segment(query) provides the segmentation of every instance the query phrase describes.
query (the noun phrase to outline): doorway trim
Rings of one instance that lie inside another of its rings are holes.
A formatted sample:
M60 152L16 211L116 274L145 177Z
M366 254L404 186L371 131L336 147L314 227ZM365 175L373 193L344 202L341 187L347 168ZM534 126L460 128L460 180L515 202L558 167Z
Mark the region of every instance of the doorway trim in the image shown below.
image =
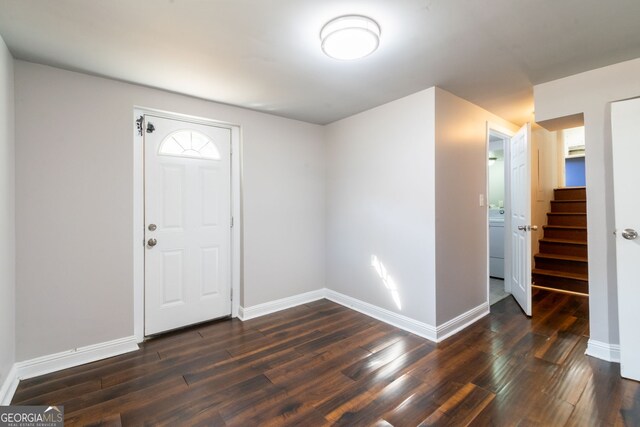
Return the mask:
M489 202L489 166L487 160L489 156L490 146L490 133L498 134L504 138L504 142L505 198L504 202L505 216L504 221L505 233L504 252L505 250L504 267L504 277L505 291L511 294L511 257L509 249L510 245L506 230L510 230L511 223L510 214L510 194L511 190L510 181L510 174L506 172L510 170L510 140L515 134L514 130L491 121L486 121L485 169L485 199L486 211L485 215L486 235L486 254L487 272L486 277L487 303L491 312L490 295L490 257Z
M242 130L240 125L194 116L139 106L134 106L132 123L133 141L133 248L133 307L134 335L138 343L145 339L144 330L144 294L145 290L144 263L145 254L144 221L144 138L139 134L135 124L137 119L142 115L149 114L165 118L193 123L227 128L231 130L231 215L233 219L233 225L231 229L231 317L238 317L240 303L242 240L242 205L241 201L242 189Z

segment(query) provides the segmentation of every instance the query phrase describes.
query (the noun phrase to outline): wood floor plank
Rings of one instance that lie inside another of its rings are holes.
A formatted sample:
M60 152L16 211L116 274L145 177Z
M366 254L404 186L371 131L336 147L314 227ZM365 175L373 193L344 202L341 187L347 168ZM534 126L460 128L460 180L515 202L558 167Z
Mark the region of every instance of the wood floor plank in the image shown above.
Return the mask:
M588 337L588 298L539 290L533 292L533 317L526 317L512 298L505 298L491 307L492 313L438 345L324 299L244 322L234 319L220 320L155 337L143 343L138 351L20 382L12 403L65 405L66 425L73 426L201 426L252 425L303 426L414 426L418 425L537 426L640 425L640 384L620 377L619 365L585 356Z
M230 400L252 394L272 385L266 377L260 374L238 383L227 387L222 387L211 393L206 384L190 387L181 393L165 396L134 407L121 413L122 422L126 425L136 426L141 425L178 425L185 420L190 420L202 412L206 411L211 414L212 418L217 418L217 412L220 406Z
M97 378L66 387L57 389L50 392L37 395L30 398L17 401L13 404L26 405L47 405L50 403L63 402L77 395L101 390L102 387L100 378Z
M253 360L250 364L233 360L228 363L223 362L213 366L187 373L183 375L184 381L190 386L199 384L205 386L212 391L216 391L266 372L279 366L295 360L302 356L294 350L290 349L286 349L275 353L266 354L259 359Z
M359 379L359 381L334 394L328 399L316 407L326 418L334 420L341 418L344 413L350 411L357 406L361 400L362 396L367 397L373 396L389 384L393 382L411 370L414 365L433 350L433 346L424 344L406 353L400 355L388 363L370 372L364 377Z
M275 333L292 329L296 330L305 329L314 329L333 320L349 318L355 314L353 313L345 313L343 308L339 306L333 306L335 307L325 308L319 311L313 312L294 318L288 318L287 321L273 325L268 323L261 327L255 328L266 335L274 334Z
M587 384L592 379L592 371L585 354L588 339L585 337L581 337L579 342L575 345L568 357L565 360L561 369L557 370L556 374L543 386L543 393L548 395L565 401L575 406L583 393Z
M355 348L345 352L338 349L318 354L310 353L288 363L265 372L265 374L273 383L292 389L308 381L307 377L320 377L334 371L340 371L341 368L348 365L353 360L368 356L368 352L361 348ZM303 376L299 375L302 371L306 374Z
M625 425L622 410L624 391L624 385L630 382L620 377L619 365L609 363L593 358L589 358L588 362L590 366L592 375L587 384L566 425L570 426L591 425ZM639 423L640 417L634 422ZM639 425L633 423L629 425Z
M395 426L404 425L411 426L415 426L436 412L439 407L456 394L464 386L461 384L451 382L438 385L437 387L420 390L408 397L398 406L383 416L384 420Z
M170 375L176 375L181 376L186 372L198 369L201 367L207 367L222 361L229 359L228 353L223 350L212 352L195 353L193 357L187 358L163 359L153 365L148 364L121 371L113 374L106 375L102 377L102 387L106 389L111 387L129 382L134 382L142 378L152 381Z
M208 352L221 352L220 349L228 353L226 349L237 345L241 345L252 342L257 339L264 337L259 331L249 330L242 333L233 333L228 336L207 336L196 342L189 345L158 351L159 356L163 359L175 359L181 357L188 356L192 354Z
M37 378L38 383L33 383L28 386L23 386L22 381L14 396L13 402L17 404L38 396L57 390L62 389L97 379L107 375L136 367L156 363L159 359L159 355L155 352L142 353L136 357L130 357L124 358L118 357L107 359L105 361L95 362L78 367L43 376Z
M121 419L119 414L115 414L102 419L95 422L92 422L86 426L88 427L122 427Z
M383 388L379 392L369 389L362 392L367 398L354 400L350 401L347 410L341 411L339 418L333 417L334 425L339 426L366 425L374 424L382 419L383 415L402 403L409 395L414 393L422 387L426 385L410 375L405 374Z
M113 416L134 407L165 396L183 392L188 388L181 377L170 377L146 387L140 387L131 391L118 390L114 393L111 389L77 396L76 398L61 403L65 408L65 425L84 425Z
M353 363L343 370L342 373L356 381L366 376L380 367L387 364L401 356L401 355L410 351L423 344L424 340L412 335L407 335L399 339L387 347L382 349L368 357L363 358Z
M448 399L432 414L418 425L423 426L445 425L449 426L465 426L472 422L481 411L492 401L495 396L494 394L470 383L467 383L452 396Z
M321 404L335 394L342 394L344 390L353 385L355 382L338 371L336 372L328 372L320 377L308 377L307 381L296 383L284 384L282 385L290 396L300 396L307 403L315 407Z

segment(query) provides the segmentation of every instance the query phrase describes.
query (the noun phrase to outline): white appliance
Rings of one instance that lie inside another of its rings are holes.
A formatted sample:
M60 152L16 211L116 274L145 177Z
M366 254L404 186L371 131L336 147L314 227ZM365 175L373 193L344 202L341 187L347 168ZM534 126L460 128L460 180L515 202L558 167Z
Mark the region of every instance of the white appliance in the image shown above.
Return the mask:
M489 262L489 273L491 277L504 279L504 208L491 208L489 211L489 253L490 257Z

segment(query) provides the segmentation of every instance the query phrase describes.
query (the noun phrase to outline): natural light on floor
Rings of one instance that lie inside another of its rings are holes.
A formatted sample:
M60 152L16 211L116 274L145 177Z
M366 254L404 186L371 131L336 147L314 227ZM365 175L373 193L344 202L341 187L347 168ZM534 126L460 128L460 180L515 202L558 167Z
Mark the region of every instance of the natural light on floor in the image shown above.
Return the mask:
M382 262L380 262L376 255L372 255L371 260L371 265L382 280L383 284L391 294L392 298L398 309L401 309L402 307L397 287L392 277L388 274L387 270Z

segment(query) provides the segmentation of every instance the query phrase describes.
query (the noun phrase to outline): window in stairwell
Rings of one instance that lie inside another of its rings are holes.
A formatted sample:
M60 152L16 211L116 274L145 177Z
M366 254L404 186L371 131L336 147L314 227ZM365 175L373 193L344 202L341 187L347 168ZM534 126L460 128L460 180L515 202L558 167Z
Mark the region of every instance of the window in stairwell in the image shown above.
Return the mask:
M562 136L564 141L565 153L565 186L569 187L582 186L586 186L585 169L585 135L584 126L562 130Z

